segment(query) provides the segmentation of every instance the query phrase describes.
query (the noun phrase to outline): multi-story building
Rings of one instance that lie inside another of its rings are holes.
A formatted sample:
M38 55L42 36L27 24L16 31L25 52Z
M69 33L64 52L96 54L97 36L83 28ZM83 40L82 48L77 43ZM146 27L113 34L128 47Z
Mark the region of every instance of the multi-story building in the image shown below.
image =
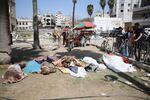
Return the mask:
M150 29L150 0L142 0L139 2L139 6L135 6L133 10L133 23L140 23L141 26L145 27L149 27Z
M16 31L32 31L33 29L33 20L32 19L22 18L18 18L17 20Z
M55 21L56 27L62 27L69 26L70 28L71 24L71 17L69 16L65 16L59 11L58 11L55 16Z
M70 27L72 23L71 18L70 16L64 16L63 21L64 22L64 26Z
M94 25L96 25L95 29L98 34L102 32L108 32L114 29L115 28L122 27L123 26L122 19L120 18L104 17L96 16L94 18Z
M41 19L42 25L42 27L49 27L54 28L55 26L55 16L51 14L45 14L47 15L43 15Z
M63 16L61 12L59 11L58 11L55 16L56 20L55 24L56 22L56 27L61 27L63 24Z
M113 10L113 14L112 15L117 17L118 18L122 18L122 19L124 23L124 24L131 23L132 22L133 8L136 6L140 6L138 5L140 1L141 0L115 0L115 2Z

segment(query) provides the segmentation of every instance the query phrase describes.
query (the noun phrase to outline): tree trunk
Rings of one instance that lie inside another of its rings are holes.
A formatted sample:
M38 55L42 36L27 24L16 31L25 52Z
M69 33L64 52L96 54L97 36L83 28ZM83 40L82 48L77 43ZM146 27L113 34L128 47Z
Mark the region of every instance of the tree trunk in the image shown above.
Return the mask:
M0 0L0 8L1 6L0 11L0 64L3 64L10 63L11 59L11 55L10 57L11 51L10 42L11 42L9 26L9 11L8 0Z
M75 3L73 3L73 11L72 22L72 26L74 29L74 21L75 9Z
M109 16L112 17L112 9L110 9Z
M103 10L103 18L104 16L104 8Z
M34 39L33 48L36 49L41 49L39 38L39 34L38 23L38 15L37 17L38 13L37 4L37 0L33 0L32 3L33 1L33 21L34 35Z

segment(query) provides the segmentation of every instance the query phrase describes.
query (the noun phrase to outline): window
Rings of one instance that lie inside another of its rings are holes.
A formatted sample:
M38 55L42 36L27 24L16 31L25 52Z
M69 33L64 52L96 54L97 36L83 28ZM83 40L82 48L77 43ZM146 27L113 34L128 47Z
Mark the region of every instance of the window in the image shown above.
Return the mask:
M123 10L120 10L120 12L123 12Z
M131 4L129 2L128 6L129 8Z
M28 25L27 21L26 24L27 25Z
M136 4L134 4L134 8L137 8L139 6Z
M128 13L130 11L128 8Z
M125 6L123 5L125 4L121 4L121 7Z

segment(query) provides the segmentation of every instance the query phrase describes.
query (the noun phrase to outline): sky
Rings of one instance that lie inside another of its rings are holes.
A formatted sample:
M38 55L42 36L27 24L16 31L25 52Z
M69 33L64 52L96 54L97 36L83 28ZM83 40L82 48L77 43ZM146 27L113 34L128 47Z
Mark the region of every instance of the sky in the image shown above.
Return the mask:
M40 14L53 13L51 14L55 15L57 11L61 11L63 15L68 15L72 16L72 12L73 6L72 0L38 0L38 11ZM99 4L100 0L77 0L75 12L75 17L79 19L85 18L90 16L88 15L87 10L87 5L89 4L93 4L94 8L94 10L93 15L95 11L96 12L102 12L102 10ZM32 18L32 0L16 0L16 13L17 17L25 17ZM105 8L105 12L108 12L108 7L109 9L108 4Z

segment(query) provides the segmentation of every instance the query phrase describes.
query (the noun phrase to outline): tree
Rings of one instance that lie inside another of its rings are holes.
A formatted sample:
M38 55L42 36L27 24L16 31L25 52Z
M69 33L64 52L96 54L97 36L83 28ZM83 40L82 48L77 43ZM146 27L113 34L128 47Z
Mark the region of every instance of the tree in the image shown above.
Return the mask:
M109 0L108 3L109 9L110 9L109 13L110 17L112 16L112 12L114 5L114 0Z
M90 17L91 17L91 16L93 13L94 8L92 4L89 4L87 7L87 11Z
M32 0L33 6L33 21L34 35L34 39L33 48L36 49L41 49L39 38L39 32L38 19L38 13L37 4L37 0Z
M106 4L106 0L100 0L100 6L102 7L103 13L103 18L104 16L104 11Z
M11 46L10 48L11 41L11 37L9 25L9 11L8 0L0 0L0 8L1 6L0 11L0 64L3 64L10 63L11 59Z
M74 21L75 9L75 5L77 2L77 0L72 0L73 4L73 10L72 23L72 27L74 27Z

